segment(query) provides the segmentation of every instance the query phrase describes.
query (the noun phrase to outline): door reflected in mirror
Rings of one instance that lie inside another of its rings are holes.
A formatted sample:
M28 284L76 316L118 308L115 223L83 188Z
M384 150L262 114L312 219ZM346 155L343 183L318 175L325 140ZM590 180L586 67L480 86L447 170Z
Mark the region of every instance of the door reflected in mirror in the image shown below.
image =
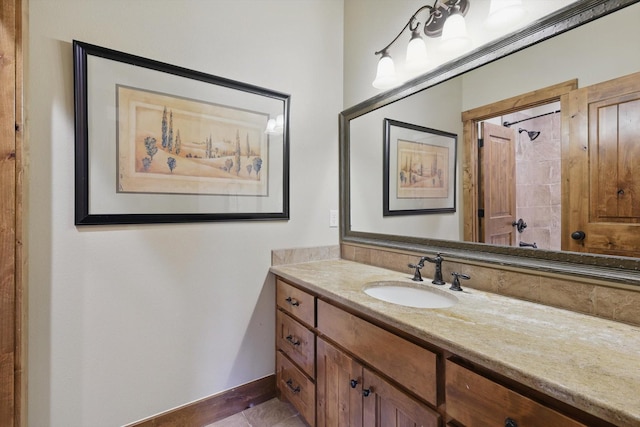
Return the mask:
M478 154L478 168L479 208L483 214L479 216L479 236L475 241L493 244L561 251L561 135L560 102L551 103L479 121L478 133L483 142Z

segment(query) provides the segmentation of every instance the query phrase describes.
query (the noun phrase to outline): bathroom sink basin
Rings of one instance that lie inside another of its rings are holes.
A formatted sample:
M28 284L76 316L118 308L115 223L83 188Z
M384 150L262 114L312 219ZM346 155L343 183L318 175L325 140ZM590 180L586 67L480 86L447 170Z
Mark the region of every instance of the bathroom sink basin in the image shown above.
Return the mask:
M395 281L370 282L363 291L370 296L379 300L409 307L424 308L445 308L450 307L456 304L458 300L455 296L451 295L444 291L432 288L427 288L428 285L419 285L413 286L405 282Z

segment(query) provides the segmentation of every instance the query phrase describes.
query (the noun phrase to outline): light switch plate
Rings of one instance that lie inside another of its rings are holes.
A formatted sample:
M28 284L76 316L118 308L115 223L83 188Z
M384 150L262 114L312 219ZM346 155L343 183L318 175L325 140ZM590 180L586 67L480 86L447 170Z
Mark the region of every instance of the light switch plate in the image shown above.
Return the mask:
M330 228L334 228L338 227L338 217L339 219L338 211L336 210L330 210L329 215L329 226Z

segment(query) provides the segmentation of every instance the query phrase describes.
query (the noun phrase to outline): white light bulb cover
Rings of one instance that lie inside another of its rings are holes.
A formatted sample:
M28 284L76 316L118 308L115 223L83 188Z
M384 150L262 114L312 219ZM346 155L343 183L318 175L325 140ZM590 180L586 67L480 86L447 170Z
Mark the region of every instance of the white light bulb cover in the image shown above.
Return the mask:
M385 54L378 62L376 78L373 82L373 86L379 89L388 89L396 85L398 80L395 70L395 66L392 59L389 55Z
M460 51L471 47L471 40L467 33L465 20L463 16L459 14L452 14L445 22L442 33L442 40L440 45L441 49L449 51Z
M492 30L497 30L512 27L519 23L526 13L521 0L491 0L488 17L485 23L486 28Z
M424 69L428 63L428 59L426 47L424 40L420 37L416 37L411 39L407 47L406 56L406 63L405 61L406 68L410 71L414 71Z
M274 119L269 119L267 122L265 133L270 134L268 133L273 133L275 132L276 124L276 120Z

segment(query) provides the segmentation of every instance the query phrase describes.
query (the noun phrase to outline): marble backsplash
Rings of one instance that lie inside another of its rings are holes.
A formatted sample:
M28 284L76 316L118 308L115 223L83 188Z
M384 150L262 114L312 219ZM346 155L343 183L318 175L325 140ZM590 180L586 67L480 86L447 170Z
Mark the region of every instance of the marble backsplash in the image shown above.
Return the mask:
M449 283L452 271L470 275L472 279L461 282L462 286L542 304L630 324L640 326L640 290L595 283L558 275L538 274L534 272L509 270L492 265L484 266L464 263L453 260L446 260L443 264L443 277ZM419 255L411 252L403 252L373 247L366 247L342 243L340 258L365 264L372 265L404 273L408 277L412 277L413 272L407 267L407 263L415 263ZM430 276L429 272L423 270L423 275Z
M331 246L312 247L304 248L280 249L272 250L272 257L271 266L279 265L299 263L332 259L338 259L341 257L339 245L333 245Z

